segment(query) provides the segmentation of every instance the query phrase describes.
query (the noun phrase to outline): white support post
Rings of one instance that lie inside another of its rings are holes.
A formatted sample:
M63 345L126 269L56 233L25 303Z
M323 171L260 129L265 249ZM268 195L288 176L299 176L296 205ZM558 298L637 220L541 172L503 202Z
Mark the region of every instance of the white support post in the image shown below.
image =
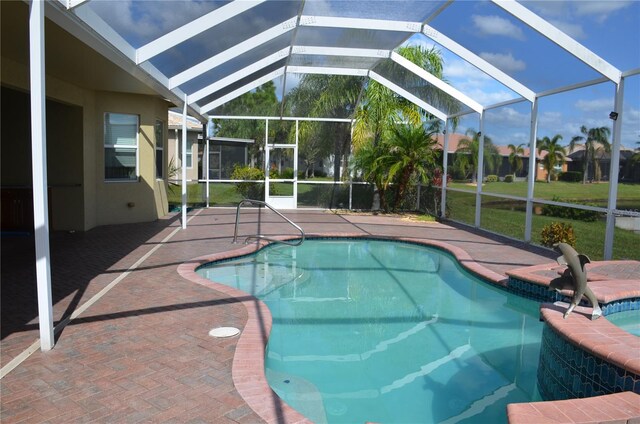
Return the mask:
M349 170L349 210L352 210L353 190L353 175L352 170ZM353 138L354 126L355 120L352 120L350 126L350 160L353 158L351 158L353 151Z
M209 134L205 131L204 137L205 141L205 158L206 168L205 172L206 198L206 208L210 208L210 145Z
M41 0L34 0L30 2L29 23L29 35L31 115L33 194L35 246L36 272L40 341L41 351L48 351L52 349L54 344L50 258L48 208L48 196L46 134L46 103L44 39L44 11L45 3Z
M264 158L265 162L265 202L269 203L269 184L270 180L269 176L270 166L270 155L268 139L269 131L269 120L265 118L265 141L264 150L265 154Z
M182 196L182 202L181 215L182 229L186 229L187 225L187 187L186 182L187 156L187 143L188 139L187 132L187 97L185 94L184 101L183 113L182 130L182 149L181 147L182 155L181 168L182 190L181 192Z
M299 132L299 122L297 119L295 122L296 135L295 136L294 159L293 170L294 168L294 174L293 179L294 177L293 188L293 195L295 204L295 208L297 208L298 200L298 154Z
M443 161L442 184L441 197L440 214L442 218L446 218L446 193L447 185L448 163L449 134L448 127L449 129L449 119L446 119L445 122L444 132L443 151Z
M481 203L482 185L484 173L484 136L485 138L484 128L485 114L481 112L480 117L480 134L478 138L478 142L479 144L478 148L477 173L477 177L476 198L475 221L475 227L479 228L481 223Z
M537 139L538 104L538 97L532 102L531 111L530 136L529 151L530 149L527 183L527 195L526 206L524 242L531 242L532 238L533 201L535 184L537 169L537 145L536 147Z
M609 177L609 189L604 250L604 260L611 260L613 256L615 221L614 211L617 207L617 196L621 139L622 118L623 110L624 86L624 76L616 86L614 108L613 112L617 113L617 117L613 121L612 142L612 146Z

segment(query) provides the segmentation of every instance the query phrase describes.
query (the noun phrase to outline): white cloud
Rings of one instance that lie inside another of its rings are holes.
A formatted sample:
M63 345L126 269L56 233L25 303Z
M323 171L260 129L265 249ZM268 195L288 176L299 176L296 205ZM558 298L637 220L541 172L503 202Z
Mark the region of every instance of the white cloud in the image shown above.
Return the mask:
M489 80L492 78L464 60L457 59L453 59L445 62L444 71L446 78L457 79Z
M521 71L526 69L526 65L524 61L514 58L511 53L505 54L497 53L481 52L480 57L500 69L507 73L512 72Z
M546 127L560 127L563 123L563 117L562 113L558 112L551 111L547 111L542 113L538 117L538 121L539 125Z
M530 124L530 115L518 111L511 107L503 107L498 109L488 111L486 115L487 121L503 126L514 127L528 127Z
M508 20L494 15L485 16L477 15L473 15L472 19L476 28L481 34L488 35L496 35L523 40L524 36L520 28L515 25Z
M567 3L563 1L522 1L523 5L543 17L549 18L550 17L558 17L562 16L566 17L567 13Z
M145 40L149 38L154 38L178 27L207 13L212 10L211 4L206 2L186 1L180 2L178 11L175 2L168 1L142 2L135 3L131 0L119 0L116 5L112 0L92 0L90 5L101 17L128 40L132 41Z
M577 1L570 3L574 6L577 16L590 16L595 17L598 22L603 22L608 18L609 14L625 8L633 3L632 1L619 1L615 0L601 1Z
M549 20L550 23L571 37L577 40L586 38L586 34L582 26L576 23L557 20Z
M602 99L584 100L578 100L575 104L576 108L585 112L604 112L609 113L613 106L613 98L600 98Z
M453 86L460 91L481 104L486 105L490 105L515 98L515 94L469 63L460 59L453 57L445 61L444 72L446 80Z

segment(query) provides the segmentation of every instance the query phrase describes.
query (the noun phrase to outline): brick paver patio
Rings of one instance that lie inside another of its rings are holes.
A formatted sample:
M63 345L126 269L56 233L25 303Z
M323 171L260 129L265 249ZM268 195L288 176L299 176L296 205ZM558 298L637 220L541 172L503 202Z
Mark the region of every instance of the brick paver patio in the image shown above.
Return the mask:
M55 233L51 237L54 319L57 323L70 315L117 278L118 283L58 333L56 347L48 353L36 352L0 380L1 416L2 423L27 422L184 422L245 423L262 422L234 388L231 367L238 338L215 339L208 336L209 329L220 326L244 327L248 314L237 299L182 278L177 271L178 265L197 257L239 248L232 241L235 209L200 209L192 212L187 230L178 230L180 223L176 215L151 223L102 227L83 233ZM463 249L480 265L503 275L507 270L554 261L557 253L443 224L413 222L400 217L370 216L299 210L285 213L308 233L344 233L440 240ZM1 360L3 367L34 342L38 336L32 237L11 237L2 238L2 340L0 344ZM275 235L296 234L293 229L273 214L263 214L262 232ZM248 210L243 216L242 234L255 233L257 220L255 211ZM149 251L151 256L136 264Z

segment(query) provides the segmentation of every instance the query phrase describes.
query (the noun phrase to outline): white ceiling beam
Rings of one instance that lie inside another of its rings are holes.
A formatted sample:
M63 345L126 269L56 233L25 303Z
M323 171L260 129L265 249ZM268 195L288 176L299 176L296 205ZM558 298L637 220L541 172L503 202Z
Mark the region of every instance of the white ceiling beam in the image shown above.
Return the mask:
M453 87L417 65L395 52L392 51L391 58L394 62L403 67L454 98L463 103L480 114L484 109L482 105L477 102Z
M159 54L189 39L258 5L266 0L235 0L192 21L174 30L167 33L160 37L137 49L136 54L136 63L139 64L146 61Z
M640 68L636 68L624 72L622 73L622 77L627 77L640 74Z
M292 54L307 55L325 55L334 56L357 57L386 58L390 56L391 52L390 50L355 48L328 47L320 46L308 46L294 45L292 48Z
M262 85L263 84L283 75L285 71L285 67L282 67L277 70L270 73L223 96L201 107L200 110L206 113L225 103L238 97L243 94L248 92Z
M538 98L574 90L590 86L607 82L608 84L609 79L605 77L601 77L596 79L579 83L574 84L541 92L540 91L537 95Z
M174 76L169 79L169 88L171 89L180 85L236 57L273 39L294 29L296 26L297 16L281 23L222 52L209 58Z
M447 117L445 113L434 107L390 81L378 74L373 71L369 71L369 76L370 78L388 88L398 94L430 113L436 117L441 120L446 121Z
M287 66L287 73L308 74L338 75L357 76L367 76L368 72L368 69L345 68L335 67L328 67L306 66Z
M304 121L331 122L343 122L348 123L352 122L352 119L346 118L321 118L307 117L267 116L234 116L216 115L208 116L212 119L243 120L278 120L297 121L295 120Z
M285 47L279 51L268 56L215 82L195 92L188 96L188 102L191 103L196 102L207 96L256 72L286 57L289 52L289 47Z
M619 83L622 75L621 71L587 48L542 18L514 0L491 0L498 6L568 52L599 73L615 83Z
M429 25L424 25L423 34L444 47L461 58L515 92L531 102L535 99L535 92L511 77L453 40L444 35Z
M422 28L422 22L404 21L381 20L373 19L349 18L330 16L324 16L302 15L300 21L300 26L326 27L333 28L347 28L354 29L377 30L408 32L420 32Z

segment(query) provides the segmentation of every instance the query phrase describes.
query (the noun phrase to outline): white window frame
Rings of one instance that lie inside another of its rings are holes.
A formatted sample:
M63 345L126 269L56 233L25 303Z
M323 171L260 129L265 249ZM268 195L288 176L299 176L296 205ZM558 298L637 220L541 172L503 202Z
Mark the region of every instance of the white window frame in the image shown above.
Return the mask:
M104 123L103 128L103 140L104 152L108 149L113 149L120 148L131 149L135 151L135 178L107 178L106 173L106 154L104 155L103 164L103 168L104 182L113 183L126 183L139 182L140 178L139 169L140 168L139 163L139 144L140 122L140 116L136 114L113 112L105 112L103 118ZM136 131L135 138L136 142L135 145L121 145L107 144L107 126L109 122L108 117L110 115L118 115L135 116L136 120Z
M154 158L155 176L156 180L164 180L166 175L166 167L164 166L165 160L165 149L164 147L166 143L165 134L165 122L159 119L156 119L154 127L155 147L154 154L155 152ZM160 147L158 144L158 138L157 129L160 125L162 139L161 141L162 145ZM162 156L162 162L160 170L158 170L158 152L161 152Z
M187 141L187 147L186 151L187 153L186 158L191 158L191 163L192 164L188 165L188 160L183 161L182 156L182 140L181 134L177 136L177 156L180 161L180 165L187 164L186 169L193 169L193 149L194 141L189 139L189 131L187 131L187 135L186 139Z

